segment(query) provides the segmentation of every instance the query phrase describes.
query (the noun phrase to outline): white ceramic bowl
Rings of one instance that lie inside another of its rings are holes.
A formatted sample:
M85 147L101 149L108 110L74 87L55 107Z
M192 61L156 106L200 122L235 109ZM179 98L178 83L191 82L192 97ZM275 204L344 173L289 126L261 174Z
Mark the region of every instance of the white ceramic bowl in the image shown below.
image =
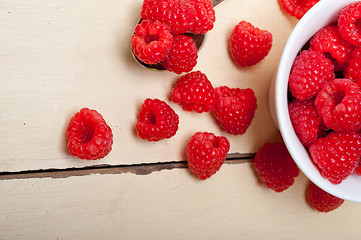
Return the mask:
M283 139L291 155L300 169L305 175L309 179L318 186L327 192L333 195L346 200L361 202L361 176L350 176L340 184L332 184L326 178L322 177L320 173L313 163L309 155L298 139L294 131L290 120L287 101L288 79L291 67L296 56L299 51L303 46L318 30L337 19L337 16L343 7L357 1L355 0L322 0L309 10L297 24L291 34L287 42L280 60L276 75L272 81L270 87L270 93L269 97L272 116L281 133Z

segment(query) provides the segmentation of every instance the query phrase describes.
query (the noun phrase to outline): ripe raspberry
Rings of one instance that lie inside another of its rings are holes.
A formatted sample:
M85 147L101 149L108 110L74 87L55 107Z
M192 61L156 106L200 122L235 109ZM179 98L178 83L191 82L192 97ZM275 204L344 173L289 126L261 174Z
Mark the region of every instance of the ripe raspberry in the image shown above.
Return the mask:
M215 174L220 168L224 162L226 158L228 152L230 148L230 144L226 137L220 136L216 136L212 133L202 132L197 132L192 136L187 145L186 153L187 157L188 165L190 170L195 176L201 180L204 180Z
M195 11L191 5L184 0L143 0L141 15L141 19L148 19L154 21L158 21L167 25L171 27L171 32L175 35L184 33L188 31L192 27L195 20Z
M245 133L254 117L255 111L257 108L257 100L253 90L249 88L245 89L231 88L225 86L221 87L215 88L217 102L215 108L213 112L216 119L219 125L228 133L236 135Z
M359 164L358 162L356 169L355 167L354 174L355 174L359 176L361 176L361 164L359 160Z
M279 0L279 2L282 8L289 14L297 18L297 19L301 19L306 12L318 2L320 1L318 0Z
M233 59L239 66L244 67L255 65L267 56L272 46L273 39L272 35L269 31L265 30L261 30L250 23L245 21L241 21L236 25L231 34L230 41L230 51Z
M268 188L272 189L277 192L281 192L287 189L294 184L294 180L299 174L299 169L293 160L286 147L284 143L267 143L259 149L254 158L253 164L254 168L260 179Z
M175 135L178 129L179 119L178 115L174 111L167 103L158 99L151 99L147 98L144 102L138 114L138 120L136 124L136 129L139 137L145 139L149 141L159 141L163 139L170 138Z
M317 140L321 124L322 124L321 118L318 114L313 100L308 100L304 101L294 100L288 106L290 118L294 129L296 134L301 142L305 147L309 147L312 144Z
M296 57L292 67L291 72L289 78L289 89L292 95L299 100L307 100L312 98L316 96L317 92L321 89L324 83L333 79L334 77L334 70L333 66L323 53L310 50L304 50Z
M205 74L199 71L195 71L187 74L183 76L178 80L173 89L171 95L171 100L175 102L180 104L185 110L190 111L195 111L199 113L203 112L207 112L213 110L215 106L216 100L215 91L211 83Z
M191 37L183 35L178 35L174 37L173 44L169 53L165 58L163 62L164 68L172 72L179 74L192 71L195 66L196 66L198 57L197 48L195 43Z
M319 114L322 118L325 125L335 131L348 132L356 132L361 130L361 92L357 84L347 79L336 79L326 83L317 95L315 100L315 104Z
M361 47L356 47L351 53L348 64L344 72L346 78L350 79L357 83L358 86L361 87L361 70L360 72L361 64Z
M358 1L344 7L341 11L339 15L338 22L339 31L341 35L346 41L355 46L361 47L361 27L359 19L361 19L361 2L359 1Z
M188 30L191 32L197 34L204 34L212 29L214 25L215 19L215 11L210 0L189 0L187 1L195 10L195 20L193 26Z
M156 64L162 61L166 56L171 48L173 40L173 36L170 32L167 26L158 22L152 22L144 20L135 27L135 31L131 38L131 43L134 54L139 60L147 64Z
M342 70L345 66L347 62L349 56L353 47L342 38L340 34L336 25L329 25L319 30L315 35L314 35L310 41L310 45L312 50L321 52L325 53L325 56L328 57L333 64L336 71Z
M104 158L112 150L113 138L112 131L103 118L96 110L92 110L87 108L83 108L73 116L70 121L67 130L68 149L69 149L71 155L79 157L80 159L93 160Z
M331 183L338 184L348 177L349 175L353 173L359 161L361 154L361 136L357 133L353 133L331 132L324 138L319 138L309 149L312 159L317 165L319 169L322 176L328 179Z
M334 196L326 192L311 182L310 182L307 189L306 194L306 202L313 208L320 212L329 212L334 210L341 206L343 204L344 200Z

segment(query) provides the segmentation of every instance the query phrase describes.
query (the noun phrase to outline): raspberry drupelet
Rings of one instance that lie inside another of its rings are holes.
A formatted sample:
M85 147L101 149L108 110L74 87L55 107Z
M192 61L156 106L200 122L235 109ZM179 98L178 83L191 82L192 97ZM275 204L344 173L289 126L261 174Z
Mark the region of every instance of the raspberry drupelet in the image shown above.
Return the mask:
M136 129L139 137L149 141L161 141L159 140L170 138L175 135L178 129L179 119L178 115L175 112L167 103L158 99L153 99L147 98L144 102L138 114L138 120L136 124Z
M228 152L230 148L230 144L226 137L220 136L216 136L212 133L204 132L197 132L192 136L187 145L186 153L188 165L191 172L200 180L204 180L210 177L216 173L220 169L226 158Z
M173 42L173 36L170 32L169 27L165 25L158 22L153 22L146 20L145 19L135 27L134 33L131 38L131 44L134 55L141 61L147 64L153 65L159 63L164 60L164 59L170 50Z
M112 149L113 139L112 131L103 118L97 111L87 108L83 108L73 116L70 121L67 130L68 149L69 149L71 155L79 157L81 159L90 160L94 160L103 158L110 153Z

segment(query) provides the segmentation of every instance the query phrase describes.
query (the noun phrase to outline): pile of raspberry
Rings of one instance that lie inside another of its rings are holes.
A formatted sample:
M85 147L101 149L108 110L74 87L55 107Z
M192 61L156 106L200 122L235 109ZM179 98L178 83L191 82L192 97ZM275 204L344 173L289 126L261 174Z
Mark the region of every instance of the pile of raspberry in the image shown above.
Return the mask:
M136 26L131 41L132 50L137 59L148 67L162 68L175 73L179 74L191 71L197 63L198 54L196 44L190 36L197 34L205 34L213 28L215 20L215 12L210 0L144 0L142 5L140 22Z
M294 130L300 141L309 152L312 160L319 170L322 176L326 178L333 184L339 184L353 174L361 175L361 166L360 162L361 152L361 73L360 69L361 63L361 27L359 23L361 16L361 2L355 2L343 8L339 14L337 21L333 22L319 30L301 50L299 54L295 59L289 77L289 101L288 105L290 117Z
M251 88L232 88L228 86L214 87L204 72L192 70L197 62L197 48L190 34L204 34L213 28L213 24L215 20L215 13L210 0L144 0L142 5L141 20L131 38L133 54L141 61L149 65L160 65L166 69L178 74L185 73L177 79L169 94L169 101L178 104L186 111L198 113L210 112L218 125L226 134L237 135L243 135L252 123L257 107L257 99L254 92ZM218 136L209 132L196 132L190 138L187 143L186 153L189 169L197 179L203 180L207 179L213 175L220 169L226 158L231 145L226 136ZM155 98L146 98L139 110L137 122L135 127L138 137L148 141L156 142L171 138L177 133L180 119L178 115L168 102ZM230 35L229 44L231 58L240 67L248 67L257 64L267 56L272 46L272 34L266 30L262 30L245 21L241 21L234 28Z
M236 88L231 88L227 86L214 87L206 74L200 71L192 71L178 78L174 85L169 93L169 100L181 106L183 110L200 114L206 112L210 112L221 129L226 133L234 135L243 135L249 127L254 117L257 106L257 100L254 91L249 88L244 89ZM201 180L207 179L216 173L222 166L227 156L230 147L230 143L226 136L217 136L210 132L197 132L192 135L186 145L186 153L189 170L193 173L194 176ZM143 103L138 113L138 119L136 123L136 129L138 137L148 141L157 142L173 137L177 133L180 119L178 115L168 103L157 98L153 99L147 98Z

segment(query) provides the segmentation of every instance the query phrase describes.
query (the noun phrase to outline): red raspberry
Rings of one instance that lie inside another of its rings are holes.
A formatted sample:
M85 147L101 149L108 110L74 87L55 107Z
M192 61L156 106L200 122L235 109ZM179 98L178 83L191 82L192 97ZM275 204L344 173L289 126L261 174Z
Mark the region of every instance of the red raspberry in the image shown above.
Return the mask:
M269 31L265 30L261 30L250 23L245 21L241 21L236 25L231 34L230 41L230 48L231 54L234 60L239 66L244 67L255 65L267 56L272 46L273 39L272 35Z
M297 18L297 19L301 19L306 12L318 2L320 1L318 0L279 0L279 2L282 8L289 14Z
M319 114L322 118L325 125L335 131L348 132L356 132L361 130L361 92L357 84L347 79L336 79L326 83L320 91L317 96L315 100L315 104Z
M202 132L197 132L192 136L187 145L186 153L187 157L188 165L190 170L195 176L201 180L204 180L215 174L220 168L224 162L227 156L227 154L230 148L230 144L226 137L220 136L216 136L212 133Z
M138 120L136 124L136 129L139 137L145 139L149 141L161 141L159 140L170 138L175 135L178 129L179 119L178 115L174 111L167 103L158 99L151 99L147 98L144 102L138 114Z
M316 96L317 92L321 89L324 83L333 79L334 77L334 70L333 66L323 53L310 50L304 50L296 57L292 67L291 72L289 78L289 89L292 95L299 100L307 100L312 98Z
M348 177L349 175L353 173L359 161L361 154L361 136L357 133L352 133L332 132L324 138L319 138L309 149L312 159L317 165L319 169L322 176L328 179L331 183L338 184Z
M361 2L359 1L358 1L344 7L341 11L339 15L338 22L339 31L341 35L346 41L355 46L361 47L361 25L359 19L361 19Z
M354 81L358 84L359 87L361 87L361 70L360 72L361 64L361 47L356 47L351 53L348 64L344 72L346 78L350 79Z
M355 170L354 171L355 174L359 176L361 176L361 165L360 160Z
M205 74L199 71L195 71L187 74L183 76L178 80L173 89L171 95L171 100L181 105L186 111L207 112L213 110L216 102L215 91L211 83Z
M147 64L156 64L162 61L166 56L171 48L173 40L173 36L170 32L167 26L158 22L153 22L144 20L135 27L135 31L131 38L131 43L133 52L136 57L141 61Z
M213 112L216 119L219 125L228 133L236 135L245 133L254 117L255 111L257 108L257 100L253 90L249 88L245 89L231 88L224 86L215 88L217 102L215 108Z
M167 25L171 27L171 32L175 35L184 33L188 31L192 27L195 20L195 11L191 5L184 0L143 0L141 15L142 19L148 19L154 21L158 21Z
M344 68L346 64L353 47L342 38L340 34L336 25L329 25L319 30L315 35L314 35L310 41L310 46L312 50L321 52L325 53L325 56L328 57L333 64L336 71L340 71Z
M344 200L334 196L326 192L311 182L310 182L307 189L306 194L306 202L313 208L320 212L329 212L334 210L341 206L343 204Z
M103 118L96 110L92 110L87 108L83 108L73 116L70 121L67 130L68 149L69 149L71 155L79 157L80 159L93 160L104 158L112 150L113 138L112 131Z
M312 144L317 140L321 124L322 124L321 118L318 114L313 100L308 100L304 101L294 100L288 106L290 118L294 129L296 134L301 142L305 147L309 147Z
M253 162L254 168L260 179L268 188L272 189L277 192L281 192L287 189L294 184L294 180L299 174L299 169L292 158L287 149L284 143L267 143L259 149L256 154Z
M179 74L186 72L192 71L195 66L196 66L198 57L197 48L195 43L191 37L183 35L178 35L174 37L173 44L169 53L164 60L163 63L164 68L172 72Z
M215 19L215 13L214 9L210 0L190 0L186 1L195 9L195 20L193 26L188 30L191 32L197 34L204 34L212 29L214 25Z

